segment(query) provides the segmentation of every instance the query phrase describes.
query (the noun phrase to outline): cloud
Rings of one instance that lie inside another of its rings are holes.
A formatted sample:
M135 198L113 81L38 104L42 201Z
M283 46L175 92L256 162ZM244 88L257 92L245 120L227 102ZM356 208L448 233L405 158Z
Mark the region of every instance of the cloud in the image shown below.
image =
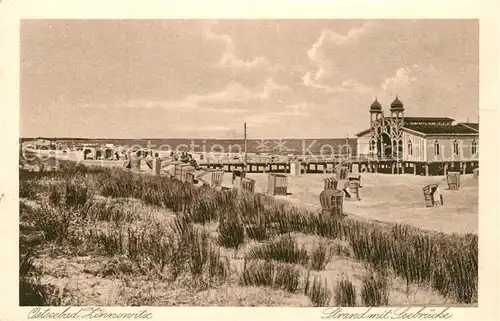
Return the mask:
M363 95L365 94L369 94L374 92L374 88L370 86L365 85L357 81L353 80L347 80L342 82L342 83L338 88L339 91L352 91Z
M372 22L366 20L360 28L351 28L345 36L329 29L323 29L320 34L319 38L315 41L311 48L307 51L307 55L310 61L316 65L316 69L314 72L308 71L303 77L303 85L328 92L334 92L330 86L323 84L325 80L330 78L338 72L338 68L331 59L327 53L326 55L324 48L327 44L332 43L337 46L342 46L356 41L365 33L371 29Z
M204 25L203 34L204 38L207 39L216 41L222 44L224 48L224 52L221 58L216 64L217 67L228 67L234 69L232 70L249 71L258 67L263 68L270 67L269 61L265 58L261 56L248 60L241 59L236 56L236 48L234 44L233 40L230 35L226 34L222 34L216 33L212 30L213 25L217 25L217 21L209 21ZM276 66L272 68L279 68L279 66Z
M302 81L303 79L303 84L305 87L309 87L327 92L327 93L331 93L335 91L334 88L317 82L320 76L321 72L321 69L320 71L313 75L311 72L308 72L303 76Z
M340 135L366 127L366 112L376 95L385 109L399 95L411 116L456 115L463 118L473 117L478 108L478 27L463 20L452 22L448 20L420 20L410 23L406 20L365 21L355 20L252 20L208 22L204 20L141 21L115 22L108 20L101 23L59 22L50 29L41 27L42 22L29 22L32 26L24 31L21 84L23 127L36 135L50 134L95 135L139 135L178 136L176 127L181 126L182 136L187 137L190 130L200 136L225 134L223 126L233 127L240 134L243 121L248 120L253 135ZM30 117L43 120L36 123L29 121ZM127 41L112 41L123 36ZM90 46L91 38L98 45ZM114 126L105 125L114 120Z
M412 76L412 69L418 68L418 65L414 65L411 69L406 67L402 67L396 70L395 75L391 77L387 78L382 82L381 87L384 91L390 90L394 92L402 91L403 87L417 80L416 76Z
M124 104L123 107L132 108L165 108L171 110L191 110L195 109L199 111L236 112L248 111L250 110L240 110L237 108L218 108L213 105L232 103L235 104L270 100L272 95L275 93L289 92L291 90L289 86L277 84L273 78L267 78L263 84L254 89L246 87L237 82L231 82L224 87L221 91L214 92L203 95L199 94L188 95L184 99L172 101L150 100L132 101Z
M429 103L434 95L448 91L456 90L454 83L444 79L442 72L436 68L433 64L423 63L415 63L408 67L401 67L396 69L392 75L384 78L381 82L377 89L376 95L381 102L384 101L390 102L397 96L403 100L424 103Z
M347 80L343 81L340 85L336 86L330 86L314 82L315 81L311 78L311 73L307 73L303 78L303 82L305 86L310 87L321 90L327 93L353 92L361 94L366 94L373 93L375 88L362 84L357 81L353 80Z
M320 52L324 42L327 41L331 42L338 46L341 46L350 42L358 40L362 34L366 32L370 29L373 24L371 21L364 21L362 26L358 28L352 28L348 31L347 35L342 35L334 31L327 29L323 29L319 37L308 52L308 56L311 60L315 60L315 59Z
M432 83L433 73L436 71L433 66L423 66L420 64L412 64L411 67L401 67L395 70L392 75L384 78L374 91L374 94L381 103L386 102L390 103L397 96L401 99L407 101L420 101L427 90L421 90L426 86Z

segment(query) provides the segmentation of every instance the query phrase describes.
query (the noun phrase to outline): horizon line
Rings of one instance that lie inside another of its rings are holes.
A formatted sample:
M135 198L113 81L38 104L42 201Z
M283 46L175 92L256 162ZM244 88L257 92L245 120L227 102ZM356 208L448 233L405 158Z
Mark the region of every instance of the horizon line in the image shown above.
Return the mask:
M80 137L46 136L20 136L19 139L53 139L76 140L149 140L168 139L191 140L243 140L246 138L203 138L171 137L152 137L130 138L117 138L109 137L105 138L101 137ZM260 140L264 139L281 140L287 140L322 139L357 139L356 134L351 136L347 136L341 137L342 136L332 137L311 137L293 138L289 137L283 138L271 137L251 138L247 138L247 140Z

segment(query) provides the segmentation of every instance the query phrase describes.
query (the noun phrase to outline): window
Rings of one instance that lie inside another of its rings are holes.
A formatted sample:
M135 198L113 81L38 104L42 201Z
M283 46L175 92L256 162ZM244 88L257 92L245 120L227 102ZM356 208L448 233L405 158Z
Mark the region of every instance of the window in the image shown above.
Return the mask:
M453 154L455 155L459 155L459 144L457 140L454 140L453 143Z
M472 154L475 155L477 154L477 141L476 143L475 139L473 139L471 147L472 149Z
M372 140L371 139L369 148L372 153L375 149L375 142L376 141Z
M434 154L437 156L441 155L440 154L440 146L437 140L435 140L434 145Z
M410 140L408 140L408 154L410 157L413 153L412 146L412 141Z

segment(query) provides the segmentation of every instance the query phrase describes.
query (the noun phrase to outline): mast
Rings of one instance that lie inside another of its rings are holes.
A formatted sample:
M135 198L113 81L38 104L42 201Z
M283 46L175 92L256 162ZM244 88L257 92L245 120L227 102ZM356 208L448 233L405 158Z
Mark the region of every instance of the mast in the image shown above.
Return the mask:
M247 168L247 130L246 121L244 124L244 165L245 171Z

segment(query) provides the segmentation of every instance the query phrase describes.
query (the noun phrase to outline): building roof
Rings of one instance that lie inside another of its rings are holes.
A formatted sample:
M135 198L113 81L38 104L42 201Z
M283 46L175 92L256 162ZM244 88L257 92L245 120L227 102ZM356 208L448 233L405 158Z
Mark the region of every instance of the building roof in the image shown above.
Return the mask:
M478 132L479 130L479 123L471 123L467 122L465 123L458 123L458 125L461 125L472 129Z
M472 134L470 135L478 134L478 130L471 127L465 126L462 124L455 125L404 125L402 129L405 129L425 135L430 135L451 134L449 135L458 134ZM372 129L367 129L356 134L359 137L369 133Z
M454 119L446 117L404 117L404 128L416 127L420 127L422 126L421 130L426 130L422 127L450 127L454 120ZM366 129L356 134L357 137L362 136L369 132L372 129ZM437 123L442 123L444 124L430 125L418 125L414 123L432 123L430 122ZM393 117L385 117L385 119L390 119Z
M362 136L367 133L371 131L371 128L367 129L366 129L360 132L356 133L356 136L360 137L361 136Z
M426 122L432 121L437 122L453 122L454 120L454 119L446 117L404 117L405 123L406 121L411 122L419 122L417 121Z
M424 134L428 135L437 134L477 134L477 131L471 128L457 124L457 125L446 126L438 125L406 125L402 128L407 129Z

